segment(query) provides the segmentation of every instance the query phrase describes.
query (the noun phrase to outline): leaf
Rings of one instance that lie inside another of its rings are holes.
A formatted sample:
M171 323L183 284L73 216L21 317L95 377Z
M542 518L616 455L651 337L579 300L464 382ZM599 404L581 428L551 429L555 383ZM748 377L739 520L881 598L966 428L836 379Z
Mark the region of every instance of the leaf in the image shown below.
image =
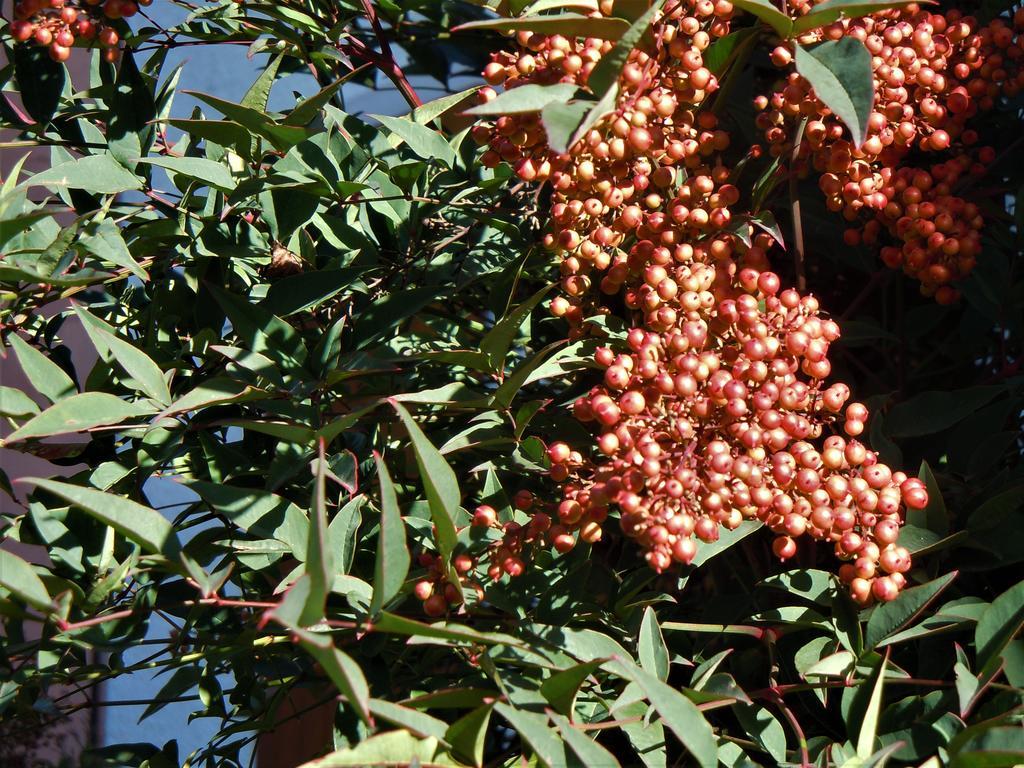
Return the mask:
M849 129L855 146L860 147L866 136L868 119L874 103L874 92L870 53L861 41L853 37L844 37L838 40L826 42L807 48L796 44L795 64L797 71L811 84L816 95Z
M981 616L975 631L976 667L984 673L988 671L990 667L999 663L1001 654L1024 624L1024 581L1021 581L997 597Z
M887 662L887 656L883 656L877 670L872 676L874 680L870 697L861 724L856 745L856 754L861 760L868 760L874 752L874 748L881 711L883 687Z
M739 50L752 39L756 39L759 33L758 29L754 27L744 27L723 37L716 39L703 53L703 62L705 67L718 77L722 75L733 60Z
M903 7L917 2L919 0L884 0L880 2L876 0L828 0L812 8L810 12L794 21L793 25L792 34L796 35L828 25L841 18L852 19L869 15L878 11Z
M470 22L454 27L451 32L460 32L472 30L485 30L516 31L525 30L544 35L554 35L559 34L569 37L591 37L606 40L617 40L627 32L630 26L629 22L613 17L586 16L574 13L566 13L557 15L533 16L510 19L506 18L482 20Z
M856 657L849 651L843 650L825 657L808 667L802 674L803 678L814 677L845 677L856 667Z
M157 511L126 498L117 495L54 480L35 478L25 478L25 482L34 484L38 488L53 494L78 507L90 515L141 546L145 551L163 554L170 558L176 558L180 548L180 543L170 522Z
M549 145L556 151L564 152L575 143L571 140L593 108L595 102L587 101L574 101L566 104L555 102L547 104L543 109L541 115L542 123L545 129Z
M346 698L348 702L366 724L372 726L373 722L369 706L370 697L368 685L358 664L349 656L334 646L331 636L327 634L310 632L296 627L289 627L302 646L321 666L338 689Z
M176 175L201 182L201 186L210 186L226 192L233 191L238 184L232 177L230 170L223 164L205 158L161 156L155 157L140 158L138 162L159 166ZM178 184L179 187L188 186Z
M506 90L490 101L467 110L465 114L480 116L497 116L537 112L554 103L565 104L574 96L579 89L574 83L558 83L553 85L526 84Z
M751 520L745 520L736 528L732 530L725 529L721 530L719 539L710 543L702 543L698 549L695 557L691 564L694 567L699 567L708 561L736 544L762 527L762 522Z
M306 551L307 555L305 573L310 577L310 592L299 618L299 625L308 626L324 617L326 601L334 580L334 553L328 546L329 541L326 505L326 477L327 465L324 452L324 444L321 440L319 447L319 456L315 463L315 476Z
M101 260L108 264L112 264L126 269L142 280L146 281L150 279L149 275L134 259L125 242L120 228L110 219L104 219L96 225L92 225L80 236L78 241L81 246Z
M369 708L373 715L408 730L421 737L432 737L444 742L448 724L441 720L425 713L384 700L372 698L369 701Z
M374 457L377 468L381 494L381 513L380 532L377 547L373 595L370 607L370 616L376 616L383 606L399 593L404 583L409 570L411 560L406 539L405 528L399 508L394 486L385 464L379 455L375 453Z
M505 359L515 338L526 319L534 309L552 289L553 285L544 287L497 322L480 341L479 349L488 356L492 370L496 372L503 372Z
M21 186L26 187L41 186L77 189L94 194L107 195L142 189L142 181L132 173L122 166L110 155L93 155L63 162L37 174L29 176Z
M6 339L14 353L23 372L37 391L53 403L77 393L77 388L72 380L63 369L17 335L12 333Z
M543 682L540 687L540 692L557 711L569 716L573 714L573 705L580 687L585 680L599 667L607 660L603 658L599 658L579 664L557 672Z
M32 45L15 45L6 49L5 54L13 56L16 78L19 85L18 94L28 114L38 123L47 124L54 116L60 103L61 95L64 91L67 78L67 71L65 66L51 59L48 51L45 47Z
M603 55L587 78L587 85L596 94L600 96L616 86L622 70L631 54L647 33L654 19L661 11L665 4L665 0L654 0L644 13L632 23L628 30L623 34L611 51Z
M793 28L793 20L787 15L781 12L767 0L735 0L734 6L754 16L769 25L783 39L789 38Z
M837 584L836 577L829 572L813 569L800 569L782 573L769 577L761 582L763 586L779 589L823 605L831 605L832 597L837 593Z
M560 715L552 713L550 716L566 743L577 756L582 764L591 768L619 768L620 764L614 755L577 728L567 719Z
M351 286L357 277L364 272L363 267L332 270L320 270L301 273L276 280L272 283L265 298L260 304L262 308L279 317L284 317L317 307Z
M506 719L519 736L530 748L540 763L548 768L561 768L567 765L564 746L561 740L548 726L548 718L543 715L518 709L503 702L497 702L493 708Z
M660 629L658 625L657 615L652 607L648 606L644 612L639 634L638 645L638 658L642 667L662 681L667 681L669 670L669 653Z
M907 626L924 611L931 602L948 587L959 573L955 571L923 585L904 590L894 600L878 605L872 613L868 622L865 635L865 648L874 649L882 640Z
M287 367L301 367L308 353L301 338L293 327L261 306L254 305L244 298L225 291L216 286L208 284L207 287L231 321L233 334L246 343L251 351L261 353Z
M0 586L28 604L38 609L47 611L52 608L52 602L48 592L43 582L28 563L10 551L0 548Z
M54 404L44 411L31 419L6 438L6 443L10 444L20 440L85 431L98 427L118 424L130 418L151 414L152 410L135 403L131 403L111 394L100 392L89 392L71 396Z
M483 765L484 751L493 704L486 704L471 711L450 725L444 736L445 740L452 745L452 752L461 759L467 760L478 768Z
M949 532L949 517L940 487L927 461L922 461L918 476L925 484L928 495L928 503L923 510L907 509L906 520L909 525L921 527L941 537L946 536Z
M438 98L413 109L407 117L415 123L422 125L426 125L442 116L478 92L479 86L472 86L463 91Z
M951 756L949 763L950 768L1012 768L1024 763L1024 731L1019 725L991 727L994 724L986 724L984 728L979 731L972 728L965 731L952 742L949 749Z
M373 623L374 631L391 633L408 636L418 639L425 638L445 640L454 642L489 645L508 644L518 646L523 644L511 635L489 632L480 632L464 625L439 623L435 624L427 624L383 611Z
M267 110L270 93L285 54L280 54L272 59L257 79L247 91L240 102L241 106L263 112Z
M21 390L5 386L0 386L0 416L7 416L15 418L22 418L35 415L40 412L39 406L26 394Z
M439 755L439 743L435 738L420 739L405 730L395 730L361 739L353 748L342 749L304 764L298 768L406 768L414 765L420 768L450 768L455 764Z
M455 525L460 503L460 492L458 482L454 473L444 458L429 440L409 413L400 403L391 398L391 403L408 431L420 472L420 477L427 495L432 519L436 528L438 548L445 562L450 562L452 554L457 542L457 535Z
M885 430L891 437L902 438L923 436L943 431L953 426L1007 390L999 386L978 386L954 391L926 391L893 406L886 415Z
M736 715L745 732L751 737L772 757L776 764L783 765L786 761L787 740L785 730L777 718L765 707L749 706L736 706L732 710Z
M79 306L75 304L75 310L91 340L101 353L108 352L122 368L139 386L144 393L162 405L168 405L171 401L170 391L161 370L146 353L113 333L109 326L99 321Z
M443 161L450 167L454 167L457 162L455 152L441 134L431 128L405 119L379 115L370 115L383 125L392 133L402 139L414 153L428 161L435 158Z
M716 741L710 725L695 704L678 691L638 667L614 660L608 665L623 677L636 683L669 729L673 732L701 768L714 768L717 764L717 750Z

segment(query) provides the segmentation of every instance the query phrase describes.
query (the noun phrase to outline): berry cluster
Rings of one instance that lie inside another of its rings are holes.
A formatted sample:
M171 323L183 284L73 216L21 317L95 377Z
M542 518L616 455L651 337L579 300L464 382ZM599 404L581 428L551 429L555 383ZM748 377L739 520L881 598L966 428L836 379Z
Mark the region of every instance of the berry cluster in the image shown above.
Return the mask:
M863 432L868 409L848 402L847 386L823 383L832 371L826 355L840 328L822 315L816 299L783 289L767 258L777 239L752 216L736 209L741 197L723 155L731 140L713 113L700 109L718 85L702 58L712 38L728 34L733 8L726 0L685 0L671 4L653 26L652 42L632 52L619 78L620 93L614 112L601 120L567 153L552 152L537 114L510 114L473 130L487 164L509 162L524 181L549 181L552 189L551 224L544 245L561 256L562 294L551 301L551 313L567 319L575 336L600 334L586 318L622 309L635 325L620 348L610 343L595 354L605 381L573 405L576 417L594 427L596 444L588 456L559 441L550 444L551 477L562 485L562 499L533 514L547 534L533 537L566 552L574 531L587 542L597 540L610 510L619 510L622 530L645 549L647 562L657 571L693 560L701 543L716 540L722 527L733 529L746 519L760 520L777 535L772 549L782 560L794 556L800 535L831 542L844 564L839 573L859 603L892 599L904 585L911 559L896 543L904 506L920 508L928 502L923 484L885 466L855 438ZM584 83L608 44L520 33L518 52L495 55L485 74L492 85ZM505 553L520 563L519 549L505 545L491 570L500 576ZM481 101L495 99L494 89L484 88Z
M883 249L884 262L920 280L923 293L947 304L959 297L953 284L971 272L979 252L983 221L976 206L956 193L970 178L984 175L996 156L991 148L978 146L978 133L969 127L970 119L994 106L1000 98L1014 96L1024 85L1024 71L1020 66L1024 42L1017 34L1024 29L1024 11L1018 11L1010 20L997 18L984 27L955 10L940 15L909 6L859 19L843 19L800 39L802 45L849 36L861 40L871 54L876 98L863 145L855 147L841 123L815 95L808 81L792 70L770 96L759 96L754 103L761 112L757 119L773 154L790 157L799 124L806 123L797 157L797 170L817 172L829 208L853 223L866 217L868 224L849 229L847 242L876 244L882 231L896 244ZM777 66L791 69L792 51L781 45L770 57ZM945 152L951 159L936 163L927 156Z
M49 49L49 54L54 61L63 62L70 58L71 48L79 41L98 44L102 49L105 60L113 62L119 58L120 35L112 22L134 16L141 6L149 6L153 0L18 0L14 6L14 18L9 27L10 34L16 42L31 42Z

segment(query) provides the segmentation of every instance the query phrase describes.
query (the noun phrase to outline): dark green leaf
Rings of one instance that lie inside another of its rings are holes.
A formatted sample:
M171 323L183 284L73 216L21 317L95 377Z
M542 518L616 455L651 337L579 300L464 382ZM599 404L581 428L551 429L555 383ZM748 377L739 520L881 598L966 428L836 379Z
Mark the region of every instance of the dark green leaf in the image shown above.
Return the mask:
M180 550L180 543L170 522L157 511L126 498L115 495L54 480L34 478L26 478L25 482L32 483L38 488L53 494L76 506L141 546L147 552L164 554L174 559Z
M373 596L369 614L376 615L382 607L399 593L408 573L411 560L406 540L406 533L393 483L383 460L375 454L381 497L381 520L376 559Z
M874 103L874 89L870 54L862 42L854 37L844 37L835 41L829 41L807 48L797 45L795 59L796 70L812 85L816 96L848 127L855 147L859 147L866 137L868 120Z

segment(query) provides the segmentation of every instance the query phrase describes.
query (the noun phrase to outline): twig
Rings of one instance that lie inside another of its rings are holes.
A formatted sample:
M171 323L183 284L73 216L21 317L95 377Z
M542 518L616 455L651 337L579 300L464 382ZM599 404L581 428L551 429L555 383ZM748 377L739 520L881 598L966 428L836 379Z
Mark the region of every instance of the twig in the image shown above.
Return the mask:
M791 164L788 183L793 230L793 250L794 264L797 289L800 293L804 293L807 287L805 257L805 250L798 187L798 179L796 171L796 166L807 121L806 116L797 129L790 160Z

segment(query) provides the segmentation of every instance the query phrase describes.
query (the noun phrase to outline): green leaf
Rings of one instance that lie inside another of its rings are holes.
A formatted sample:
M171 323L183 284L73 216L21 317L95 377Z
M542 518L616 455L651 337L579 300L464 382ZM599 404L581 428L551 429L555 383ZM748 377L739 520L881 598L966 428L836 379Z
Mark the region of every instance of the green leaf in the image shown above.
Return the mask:
M715 40L711 44L703 53L703 60L704 66L717 76L721 76L742 48L749 45L752 38L756 39L760 30L754 27L745 27Z
M883 687L887 662L887 657L883 657L876 672L872 676L874 680L869 700L861 724L856 745L856 754L861 760L868 760L874 752L874 748L881 711Z
M473 86L460 92L441 97L413 109L407 117L415 123L425 125L440 117L472 96L480 90L477 86Z
M112 494L59 481L26 477L25 482L32 483L38 488L53 494L78 507L90 515L141 546L146 552L163 554L170 558L175 558L180 550L180 543L170 522L159 512L129 499Z
M954 391L926 391L894 405L886 415L885 430L891 437L902 438L923 436L943 431L953 426L985 405L1006 390L999 386L978 386Z
M145 394L163 406L171 403L171 395L162 371L144 352L114 333L112 328L96 319L77 304L75 310L91 340L103 356L109 354L138 385Z
M449 562L457 542L457 535L455 526L461 497L457 478L445 459L429 440L409 413L401 404L392 399L391 403L408 431L420 472L420 477L427 495L432 519L436 528L438 548L445 562Z
M435 738L420 739L405 730L395 730L365 738L351 748L338 750L326 756L304 764L299 768L406 768L414 765L423 768L452 768L454 764L439 753L439 744Z
M40 412L39 406L26 394L21 390L5 386L0 386L0 415L18 418L32 416Z
M121 229L110 219L104 219L97 224L89 226L86 231L79 238L78 242L85 249L106 263L125 268L142 280L146 281L150 279L149 275L134 259L125 242Z
M346 698L348 702L367 725L372 725L372 718L369 705L370 699L369 688L359 665L349 656L334 646L331 636L327 634L310 632L296 627L290 627L293 634L298 638L301 645L321 666L338 689Z
M34 347L29 345L18 334L10 334L7 338L7 342L14 352L22 371L36 390L51 402L55 403L78 392L73 380L62 369Z
M483 764L484 751L493 704L485 704L471 711L450 725L443 738L451 744L453 753L461 759L466 760L472 765L480 768Z
M300 615L299 624L307 627L323 618L327 596L331 589L334 579L334 553L328 546L329 541L326 505L326 475L327 465L324 453L324 446L322 441L319 448L319 456L315 464L314 488L310 512L310 524L308 529L306 566L305 572L310 578L310 593Z
M667 681L669 672L669 653L660 629L654 607L648 606L644 612L640 628L638 643L638 658L642 667L662 681Z
M793 21L792 35L796 35L831 24L841 18L852 19L869 15L878 11L903 7L917 2L917 0L885 0L881 2L877 0L828 0L812 8L810 12Z
M949 517L940 487L927 461L922 461L918 476L925 484L928 495L928 505L922 510L908 509L906 515L908 525L920 527L938 535L941 539L949 533Z
M420 157L429 160L437 158L442 160L450 167L455 167L457 160L455 153L449 144L440 133L426 126L405 119L379 115L370 115L383 125L392 133L400 138Z
M545 129L549 145L557 152L566 152L570 146L575 145L573 138L593 108L595 102L587 101L574 101L566 104L555 102L546 105L543 109L541 115L542 123Z
M878 605L872 613L867 625L865 637L865 648L874 649L882 640L906 627L927 608L930 603L949 586L959 573L955 571L923 585L903 590L895 600Z
M507 720L512 727L529 747L542 765L548 768L562 768L567 765L564 743L548 725L548 718L543 715L519 709L502 702L494 704L494 709Z
M230 170L223 164L205 158L161 156L141 158L137 162L155 165L166 169L173 174L200 182L202 186L210 186L226 192L233 191L238 184L232 177ZM188 184L176 184L182 189Z
M7 444L22 440L91 430L98 427L118 424L130 418L152 414L152 410L137 403L131 403L111 394L100 392L89 392L71 396L56 403L27 422L5 439Z
M403 727L421 737L430 737L435 738L442 742L446 742L445 735L449 725L441 720L425 713L384 700L372 698L369 701L369 708L373 715L393 724Z
M1024 581L1021 581L997 597L981 616L975 631L976 667L984 673L993 665L997 665L1004 650L1024 624Z
M826 571L811 569L798 569L771 576L761 582L763 586L779 589L804 598L813 602L828 606L837 591L837 581L835 575Z
M714 768L717 764L717 747L715 737L710 725L695 704L677 690L636 666L620 661L612 661L608 666L623 677L636 683L669 729L673 732L701 768Z
M377 547L373 596L370 608L370 616L375 616L383 606L399 593L404 583L409 570L411 560L406 539L405 529L394 486L385 464L379 455L375 453L374 458L377 466L381 495L381 513L380 532Z
M271 89L276 79L279 68L285 54L280 54L272 59L257 79L247 91L240 102L242 106L263 112L267 110Z
M564 741L577 756L582 764L591 768L618 768L620 764L614 755L577 728L565 717L552 712L550 716L552 721L557 727Z
M479 347L480 351L486 353L490 361L491 369L496 372L503 372L505 360L514 341L524 322L533 310L551 290L553 286L549 285L544 287L497 322L480 341Z
M772 757L776 764L782 765L786 762L787 743L785 730L777 718L767 709L763 707L747 705L739 705L732 709L746 733L753 739Z
M874 90L871 63L871 55L861 41L853 37L844 37L838 40L829 41L807 48L796 45L795 63L797 71L811 84L816 95L849 129L855 146L860 147L866 136L867 124L874 102Z
M573 83L559 83L551 85L527 84L503 91L495 99L467 110L465 114L480 116L497 116L537 112L554 103L564 104L570 100L580 88Z
M491 19L469 22L453 28L451 32L459 32L471 30L528 31L544 35L554 35L559 34L569 37L591 37L606 40L616 40L623 36L630 28L629 22L613 17L592 17L574 13L565 13L557 15L533 16L510 19Z
M736 544L762 527L762 523L754 520L744 520L735 530L721 529L720 538L713 542L701 544L694 559L691 564L694 567L699 567L708 561Z
M654 0L649 7L630 27L621 37L611 51L603 55L587 78L587 86L596 94L600 96L616 86L622 71L629 57L647 33L654 19L665 5L665 0Z
M41 610L48 610L53 606L50 596L42 581L28 563L10 551L0 548L0 585L12 594L32 606Z
M427 624L383 611L372 624L375 631L404 635L418 639L427 638L463 643L492 645L507 644L517 646L522 645L521 641L506 634L478 631L467 626L456 624Z
M767 0L735 0L734 6L754 16L769 25L783 39L790 37L793 29L793 20L787 15L781 12Z
M357 277L364 272L363 267L332 270L320 270L301 273L276 280L271 284L266 297L260 304L262 308L281 318L317 307L335 296L340 292L349 288Z
M571 716L573 712L573 707L578 691L585 680L599 667L607 660L603 658L598 658L561 670L545 680L540 687L540 692L558 712Z
M1018 726L995 726L988 722L982 730L969 729L960 734L951 744L949 750L951 754L949 764L950 768L1012 768L1024 763L1024 730Z
M78 189L94 194L107 195L142 189L142 181L116 161L113 156L104 154L88 156L63 162L37 174L29 176L21 187L42 186L59 188Z
M224 291L214 285L206 285L231 321L233 334L246 343L251 351L261 353L287 367L300 367L305 360L307 352L301 338L293 327L261 306L254 305L242 297Z

